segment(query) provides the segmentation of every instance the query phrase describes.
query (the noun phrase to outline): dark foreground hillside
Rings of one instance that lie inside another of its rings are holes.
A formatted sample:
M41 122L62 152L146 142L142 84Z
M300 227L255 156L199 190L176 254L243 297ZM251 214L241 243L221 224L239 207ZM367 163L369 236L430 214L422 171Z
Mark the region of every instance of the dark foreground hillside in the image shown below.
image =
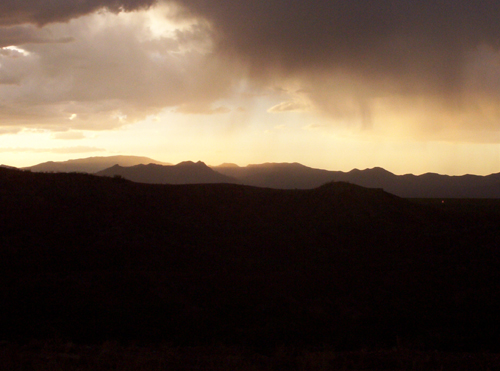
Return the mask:
M445 204L401 199L384 192L343 183L331 183L312 190L274 190L227 184L195 185L149 185L83 174L44 174L0 168L0 340L19 341L54 338L81 343L121 342L166 343L176 346L203 346L222 344L266 351L280 346L304 348L327 346L334 350L381 349L403 344L411 349L453 351L498 351L500 328L500 215L497 201L446 200Z

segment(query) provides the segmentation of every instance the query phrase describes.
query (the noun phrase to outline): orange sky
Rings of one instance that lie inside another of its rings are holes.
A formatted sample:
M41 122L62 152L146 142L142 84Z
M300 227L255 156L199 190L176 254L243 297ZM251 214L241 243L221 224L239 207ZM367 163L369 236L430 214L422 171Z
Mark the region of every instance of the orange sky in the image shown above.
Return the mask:
M197 159L213 165L224 163L299 162L312 167L336 170L381 166L395 173L491 174L500 171L500 56L497 46L499 6L492 4L471 5L456 1L417 2L384 0L377 2L318 1L307 5L289 0L242 2L178 0L174 1L120 0L55 1L49 6L40 0L28 0L22 5L0 3L0 163L15 166L27 166L46 161L121 154L146 156L172 163Z

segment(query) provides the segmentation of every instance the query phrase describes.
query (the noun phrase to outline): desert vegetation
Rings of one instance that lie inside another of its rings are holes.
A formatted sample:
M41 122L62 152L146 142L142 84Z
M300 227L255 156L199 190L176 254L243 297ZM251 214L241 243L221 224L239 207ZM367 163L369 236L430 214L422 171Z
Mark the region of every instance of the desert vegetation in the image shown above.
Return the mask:
M240 369L279 369L278 362L291 362L288 369L326 369L331 366L348 369L375 369L375 355L400 369L432 369L435 359L464 360L468 353L481 367L495 361L499 345L500 276L499 200L444 200L402 199L378 189L370 189L335 181L312 190L277 190L230 184L159 185L138 184L122 179L74 173L36 173L0 168L0 267L1 283L0 332L2 356L14 366L46 351L67 369L86 369L80 362L97 359L105 344L113 344L114 368L135 348L138 355L136 369L147 369L140 359L169 360L167 353L179 361L186 353L198 351L203 361L217 369L236 367ZM73 344L68 351L57 348Z

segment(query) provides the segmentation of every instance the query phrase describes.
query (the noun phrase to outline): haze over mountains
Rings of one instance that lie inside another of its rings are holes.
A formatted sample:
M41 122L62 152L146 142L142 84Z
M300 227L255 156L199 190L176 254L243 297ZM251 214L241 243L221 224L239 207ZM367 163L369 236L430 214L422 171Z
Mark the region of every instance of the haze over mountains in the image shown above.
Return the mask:
M483 176L468 175L458 176L451 176L428 173L418 176L410 174L402 175L396 175L381 168L376 168L361 170L355 169L348 172L323 170L311 168L297 163L268 163L257 165L251 165L244 167L232 166L228 163L212 168L223 174L237 178L243 184L281 189L311 189L331 181L340 181L347 182L370 188L381 188L388 192L401 197L413 198L500 198L500 173Z
M127 167L116 165L104 170L95 173L101 176L120 176L124 178L135 182L157 184L190 184L213 183L240 183L237 179L216 172L200 161L196 163L189 161L173 165L164 166L155 164L143 164Z
M151 163L158 164L169 165L169 163L161 162L147 157L135 156L123 156L104 156L76 159L60 162L53 162L53 161L41 163L33 166L23 168L23 169L38 172L77 172L94 173L100 171L117 164L123 166L133 166L139 164L147 164Z
M200 161L196 163L188 161L173 165L162 163L146 157L124 156L114 156L112 157L98 157L60 162L43 163L25 169L37 171L70 172L74 171L94 173L105 176L119 176L136 182L147 183L191 184L196 183L232 183L279 189L311 189L332 181L343 181L370 188L381 188L388 192L401 197L412 198L500 198L500 173L483 176L471 175L451 176L429 173L418 175L396 175L381 168L376 168L361 170L356 169L346 172L311 168L298 163L270 163L250 165L243 167L233 164L225 164L210 167Z

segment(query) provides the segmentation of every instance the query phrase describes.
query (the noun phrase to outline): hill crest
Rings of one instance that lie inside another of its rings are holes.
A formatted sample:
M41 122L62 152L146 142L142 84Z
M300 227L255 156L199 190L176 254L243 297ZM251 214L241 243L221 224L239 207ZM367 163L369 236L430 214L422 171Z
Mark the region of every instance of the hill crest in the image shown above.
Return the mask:
M142 156L131 156L120 155L116 156L98 156L57 162L51 161L42 163L28 167L24 167L23 170L30 170L36 172L77 172L94 173L105 169L117 164L123 166L133 166L139 164L150 164L148 163L162 164L166 165L166 163Z
M119 176L132 181L141 183L160 184L189 184L212 183L238 183L238 180L219 173L209 167L204 163L200 161L195 163L191 161L186 161L175 165L143 164L128 167L114 166L96 173L96 175L103 176Z

